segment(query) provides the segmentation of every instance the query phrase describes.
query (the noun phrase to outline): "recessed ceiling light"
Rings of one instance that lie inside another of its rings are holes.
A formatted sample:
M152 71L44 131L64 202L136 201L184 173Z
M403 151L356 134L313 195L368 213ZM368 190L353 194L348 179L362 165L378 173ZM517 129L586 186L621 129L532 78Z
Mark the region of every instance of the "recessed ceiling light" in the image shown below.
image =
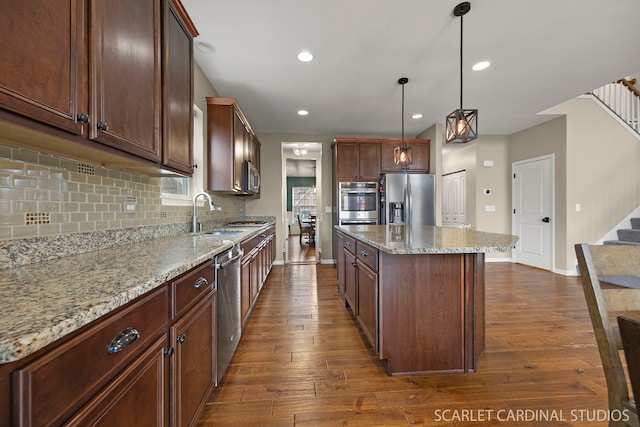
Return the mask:
M209 43L202 41L197 41L195 44L196 48L200 51L207 54L211 54L215 52L215 47Z
M309 62L313 60L313 56L310 52L306 51L303 51L299 53L297 57L299 61L304 62Z
M472 70L477 71L483 70L489 67L490 66L490 62L488 61L482 61L477 63L472 66Z
M413 119L419 119L423 117L423 115L418 113L416 114L414 114L410 117Z
M305 116L309 114L310 113L306 110L300 110L296 113L301 116Z

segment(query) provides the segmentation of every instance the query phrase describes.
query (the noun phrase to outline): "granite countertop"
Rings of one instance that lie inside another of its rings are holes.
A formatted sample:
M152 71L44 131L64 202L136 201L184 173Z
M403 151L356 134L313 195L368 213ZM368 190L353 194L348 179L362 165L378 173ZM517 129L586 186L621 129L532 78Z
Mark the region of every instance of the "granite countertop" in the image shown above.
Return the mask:
M509 252L518 240L518 236L475 231L456 228L424 225L345 225L336 227L337 229L382 251L392 254L435 254L458 253Z
M191 234L159 238L92 252L0 270L0 304L2 311L0 318L0 364L18 360L38 350L172 279L266 228L234 227L241 232L231 235Z

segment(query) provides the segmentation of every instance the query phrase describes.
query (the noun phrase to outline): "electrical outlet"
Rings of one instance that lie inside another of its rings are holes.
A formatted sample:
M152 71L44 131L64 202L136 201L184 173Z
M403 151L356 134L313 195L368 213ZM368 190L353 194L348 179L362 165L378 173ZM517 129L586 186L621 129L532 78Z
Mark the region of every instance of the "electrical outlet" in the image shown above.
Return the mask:
M124 213L135 213L137 210L137 199L138 198L134 197L127 196L123 202L122 204L122 208Z

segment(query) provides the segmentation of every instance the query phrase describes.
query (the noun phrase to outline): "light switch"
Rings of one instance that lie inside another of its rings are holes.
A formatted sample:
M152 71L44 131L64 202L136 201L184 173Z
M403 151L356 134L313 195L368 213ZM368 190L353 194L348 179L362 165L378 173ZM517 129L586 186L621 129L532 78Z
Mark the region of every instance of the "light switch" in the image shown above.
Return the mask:
M488 212L492 212L496 211L496 206L494 205L485 205L485 211Z
M581 204L576 204L575 206L575 210L576 212L580 212L581 210Z
M484 160L482 164L485 167L493 167L494 165L494 161L492 160Z

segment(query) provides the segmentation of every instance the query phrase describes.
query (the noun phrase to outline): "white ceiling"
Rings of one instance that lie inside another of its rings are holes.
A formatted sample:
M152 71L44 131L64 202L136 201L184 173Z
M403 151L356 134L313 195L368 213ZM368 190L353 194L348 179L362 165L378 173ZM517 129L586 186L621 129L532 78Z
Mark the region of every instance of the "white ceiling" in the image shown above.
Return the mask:
M459 106L459 47L460 19L451 14L458 0L182 0L200 34L196 41L210 44L214 51L208 55L194 48L196 60L220 96L236 98L255 131L311 134L399 136L401 129L401 87L396 81L403 76L410 78L405 88L405 133L409 138L437 123L444 123L444 117ZM537 113L611 81L640 72L640 0L477 0L471 2L471 10L464 18L464 107L479 109L479 134L509 134L549 119ZM310 50L315 56L314 62L302 63L295 58L300 50ZM489 69L478 72L470 71L471 64L481 60L492 61ZM424 115L419 121L407 118L417 111ZM303 118L295 113L304 108L311 113Z

